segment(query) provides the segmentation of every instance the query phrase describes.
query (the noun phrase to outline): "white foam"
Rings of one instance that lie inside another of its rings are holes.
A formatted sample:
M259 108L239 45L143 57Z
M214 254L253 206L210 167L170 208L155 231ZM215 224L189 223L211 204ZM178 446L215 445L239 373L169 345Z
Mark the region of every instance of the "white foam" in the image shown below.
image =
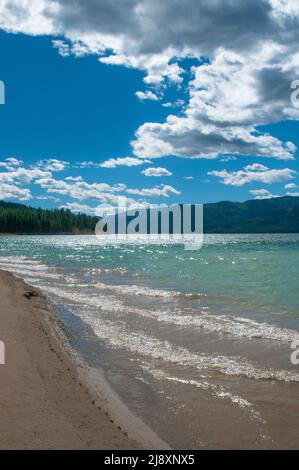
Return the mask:
M109 285L102 283L97 283L93 285L98 289L105 291L111 291L119 293L128 295L145 296L160 298L169 298L178 296L182 295L178 292L174 291L169 291L158 289L154 289L147 287L143 286L131 285Z
M80 317L91 326L96 335L113 347L125 349L133 353L137 353L143 356L149 356L153 359L160 360L184 366L194 367L199 370L213 370L226 375L235 376L243 376L252 379L275 380L285 382L299 382L299 374L283 370L265 369L260 368L241 358L236 358L220 355L211 355L203 353L193 353L184 348L175 346L165 340L161 340L147 335L140 332L127 331L124 326L119 323L109 321L85 311L80 310Z
M153 368L147 362L145 366L143 362L142 368L151 375L158 380L163 380L195 387L201 390L209 392L216 398L222 400L227 400L238 407L249 415L251 419L257 422L260 426L266 424L266 421L261 416L260 412L255 409L253 404L247 400L229 391L224 387L220 385L216 385L206 380L204 376L200 376L200 380L186 379L179 377L168 375L164 370ZM264 440L271 441L271 437L266 433L264 433L259 436Z
M133 307L129 307L118 299L112 296L92 296L75 292L68 292L62 289L56 287L46 286L39 286L48 292L65 299L94 307L97 307L107 312L116 312L124 314L135 314L139 316L182 327L189 327L203 329L208 332L229 334L236 337L242 337L248 339L261 339L289 343L299 338L299 333L293 330L282 328L266 323L261 323L248 319L223 315L213 315L203 312L197 312L193 315L187 314L182 314L178 311L175 313L169 310L150 310Z
M201 328L209 332L231 334L229 335L251 339L262 339L283 342L291 342L299 339L299 332L290 329L282 328L266 323L262 323L247 319L225 315L213 315L203 312L197 312L192 315L181 314L178 312L174 314L170 310L162 311L151 311L139 309L138 313L145 317L155 318L157 321L185 327L190 327Z
M44 279L58 279L63 277L59 274L49 270L49 267L34 260L29 260L28 258L19 256L21 257L0 257L0 267L18 276L22 277L26 276L33 277L38 277Z
M251 414L260 421L261 419L259 412L252 410L253 404L247 400L226 390L223 386L218 386L203 379L200 381L192 379L186 379L174 376L170 376L160 369L152 369L150 366L146 367L142 366L143 370L144 369L154 377L159 380L163 379L169 381L193 386L204 391L210 391L215 398L221 399L228 400L235 404L242 409L250 409Z
M86 311L86 305L102 309L104 313L108 312L127 313L128 307L116 298L104 296L91 297L86 294L82 294L72 291L67 292L66 290L53 286L39 285L42 290L59 297L83 305L85 308L80 310L80 315L94 330L96 335L110 344L115 347L123 348L132 352L184 366L191 366L201 370L210 369L229 375L243 376L255 379L270 379L289 382L299 382L299 375L288 371L264 370L255 366L243 359L228 357L220 355L197 354L191 352L184 348L174 346L167 341L160 340L156 338L150 337L142 333L129 332L115 322L108 322L96 313L96 315ZM181 322L186 325L186 318L163 312L157 312L139 309L130 309L135 313L164 321ZM203 316L206 322L205 326L210 328L212 316ZM193 316L187 315L187 319L190 325L190 318L194 322L199 316L194 319ZM246 322L246 330L248 334L248 322ZM199 322L196 326L203 326ZM217 322L219 322L219 317L217 317Z
M36 265L40 264L38 261L29 259L27 257L23 256L0 256L0 263L7 263L13 265L17 263L26 264L31 264L29 265L36 264Z
M42 279L58 279L62 278L62 276L56 273L47 272L42 269L35 269L31 267L29 268L26 267L22 268L16 268L12 266L10 267L0 264L0 267L7 270L16 275L22 277L27 276L32 277L30 276L35 277L37 276Z

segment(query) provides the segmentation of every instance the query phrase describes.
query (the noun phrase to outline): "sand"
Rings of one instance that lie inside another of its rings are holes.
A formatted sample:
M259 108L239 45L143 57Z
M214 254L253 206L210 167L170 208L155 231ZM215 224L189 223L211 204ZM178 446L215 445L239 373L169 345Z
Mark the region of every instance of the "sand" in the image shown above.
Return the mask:
M96 398L82 378L84 374L78 368L65 348L56 330L57 321L56 317L49 307L45 298L37 291L31 288L8 273L0 271L0 339L5 345L5 364L0 366L0 449L124 449L128 450L141 448L146 445L127 437L125 430L117 426L105 408L105 397L101 397L99 389Z

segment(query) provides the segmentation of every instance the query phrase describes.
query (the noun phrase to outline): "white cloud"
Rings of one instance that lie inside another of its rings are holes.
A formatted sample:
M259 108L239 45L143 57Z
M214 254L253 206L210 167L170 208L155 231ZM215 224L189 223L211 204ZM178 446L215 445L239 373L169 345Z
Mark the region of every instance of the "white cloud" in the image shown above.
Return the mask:
M141 101L149 100L152 101L158 101L160 98L154 93L150 90L149 90L145 92L139 91L138 90L135 94L137 98Z
M185 102L183 99L179 99L173 102L166 102L162 104L163 107L168 108L177 108L182 106L186 103Z
M114 202L118 200L115 194L126 190L126 186L123 184L117 184L112 186L106 183L92 183L90 184L84 181L72 182L61 180L57 180L51 177L46 178L41 178L35 182L49 193L54 193L70 197L73 199L81 200L92 199L99 200L103 202Z
M61 202L60 199L50 195L46 195L44 196L36 196L35 199L37 200L41 200L48 201L48 200L56 202Z
M50 171L57 172L65 170L69 165L69 163L67 162L55 159L44 159L46 160L41 160L35 165L40 168L46 171Z
M43 178L50 177L51 173L47 171L40 170L39 168L27 168L19 167L8 171L0 173L0 182L11 184L13 184L17 182L21 184L26 184L30 183L34 180L39 178Z
M288 160L294 159L295 145L290 142L283 142L269 134L256 131L258 126L289 119L299 119L299 110L292 106L290 100L290 85L292 78L299 74L299 54L295 59L293 48L289 49L272 41L265 41L257 52L240 53L226 50L220 47L216 52L211 62L194 68L195 79L189 83L189 101L182 116L169 115L164 123L145 123L136 131L136 138L132 143L135 154L139 157L160 157L170 155L181 157L204 158L215 158L222 155L253 155Z
M165 79L174 84L180 84L183 80L182 75L184 71L177 63L169 63L171 59L175 54L175 50L173 48L169 48L163 53L151 53L145 54L141 53L135 56L131 55L113 54L99 59L100 62L110 65L120 65L129 68L133 68L145 71L147 74L143 80L145 84L159 88Z
M230 127L219 127L209 123L205 124L195 120L171 115L167 119L165 123L147 123L142 125L136 132L136 140L132 141L133 151L140 158L159 158L165 156L174 156L188 158L197 158L214 159L221 155L231 154L238 155L249 155L267 157L271 157L283 160L293 160L296 147L290 142L283 143L276 138L266 134L256 135L254 128Z
M67 209L75 213L85 213L89 215L95 215L96 209L88 205L80 204L74 202L70 202L60 206L59 209Z
M192 180L195 178L192 176L183 176L182 178L186 180Z
M258 131L259 126L286 120L299 120L299 110L290 104L290 83L299 73L299 5L297 0L214 0L208 3L204 0L114 0L71 0L1 0L0 27L5 31L35 35L53 35L53 44L60 54L80 56L96 53L102 63L135 68L145 72L144 82L148 85L157 87L159 97L168 83L180 85L185 75L180 59L187 57L195 58L208 57L210 62L193 67L193 79L188 85L189 99L181 117L169 115L165 122L146 122L137 130L133 148L136 156L144 158L162 157L168 155L196 158L215 158L219 156L253 155L286 160L294 159L296 148L291 142L284 142L264 132Z
M32 198L32 196L30 190L25 188L21 188L16 185L8 183L4 183L0 181L0 200L11 199L17 199L21 201L26 201Z
M63 57L68 57L72 55L76 57L83 57L89 54L93 53L92 49L85 44L80 41L75 41L71 44L69 44L62 40L52 40L52 43L53 47L57 49L59 54ZM97 52L101 52L98 49Z
M103 162L103 163L99 164L100 167L105 168L115 168L119 166L125 166L130 167L143 165L145 163L151 163L150 160L146 160L140 159L133 157L125 157L121 158L112 158Z
M169 185L160 185L162 186L157 186L153 188L137 189L128 189L127 192L129 194L144 196L153 197L168 197L172 194L179 195L181 191L177 191L176 189Z
M280 197L284 196L299 197L299 192L287 192L286 194L282 195L277 195L273 194L269 191L265 189L259 189L257 190L251 190L250 192L255 198L256 199L268 199Z
M149 167L151 168L147 168L140 173L144 174L146 176L156 177L167 176L171 176L172 174L170 171L165 168L161 167Z
M68 176L70 177L66 177L65 180L68 181L75 181L73 182L83 181L83 180L82 176L72 177L74 176Z
M224 162L228 162L237 160L237 157L228 155L227 156L220 158L219 161Z
M93 200L118 206L120 198L125 198L127 194L134 194L144 196L148 196L167 197L171 194L181 194L171 186L163 185L148 189L128 188L124 183L119 183L112 185L104 182L88 183L80 176L68 176L63 179L55 179L51 171L46 171L41 168L54 168L57 172L61 161L50 161L40 161L35 165L31 165L28 167L11 167L5 171L0 171L0 199L18 199L24 201L32 198L31 190L26 185L36 186L44 190L45 194L39 194L34 198L37 200L51 200L57 202L61 202L57 196L64 196L71 199L64 204L73 204L72 209L84 206L75 201ZM125 164L129 166L136 165L135 159L130 157L122 159L115 159L112 163L112 167ZM144 202L143 200L136 200L127 196L127 203L132 204ZM165 175L168 174L168 170L159 168L153 170ZM63 162L63 166L68 169L70 165L67 162ZM144 160L138 160L138 164L145 164ZM17 165L19 161L11 162L11 163Z
M272 193L265 189L259 189L257 190L251 190L250 192L254 197L254 198L259 200L266 199L270 199L280 197L277 195L273 195Z
M71 55L72 54L71 49L71 47L65 41L61 40L52 40L52 43L53 47L57 49L60 56L61 55L63 57L67 57Z
M6 158L5 160L0 162L0 167L9 171L13 171L16 167L21 166L23 163L23 161L15 158L13 157L9 157L11 158Z
M256 182L267 184L270 184L286 180L291 179L295 177L296 171L288 168L280 169L267 169L267 167L258 171L256 167L253 171L247 168L249 167L245 167L245 169L237 171L230 171L225 170L213 171L207 173L221 179L223 184L233 186L244 186L244 185Z
M285 185L284 188L287 189L296 189L297 187L298 186L294 183L289 183Z
M23 162L15 158L7 158L2 166L1 164L2 171L0 171L0 199L17 199L21 201L27 201L33 197L29 188L24 187L25 185L32 184L36 179L43 178L47 178L51 176L50 172L41 170L40 168L34 167L27 168L20 166Z
M54 16L58 13L59 5L56 1L50 3L45 0L1 0L0 28L6 31L16 33L23 33L33 35L47 35L55 34L57 31L54 24L55 23Z
M263 165L258 163L253 163L255 164L248 165L244 167L245 170L252 171L265 171L269 169L269 168Z
M100 166L100 164L96 162L92 161L83 161L81 162L77 162L75 165L76 168L99 168Z

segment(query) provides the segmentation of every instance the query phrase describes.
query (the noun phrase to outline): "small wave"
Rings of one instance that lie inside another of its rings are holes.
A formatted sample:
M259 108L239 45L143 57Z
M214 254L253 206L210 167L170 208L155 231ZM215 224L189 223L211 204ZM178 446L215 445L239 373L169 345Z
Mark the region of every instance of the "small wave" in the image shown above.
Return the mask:
M251 379L270 380L274 380L282 382L299 382L299 374L283 370L265 369L260 368L241 358L236 358L220 355L214 355L193 353L185 348L174 346L166 340L162 340L134 331L129 332L122 325L109 321L104 321L101 317L93 315L88 312L80 311L80 318L92 327L95 334L102 340L106 341L110 346L127 350L133 353L137 353L144 356L149 356L154 359L185 366L194 367L199 370L213 370L220 373L231 376L242 376Z
M146 296L160 298L171 298L184 297L192 299L199 299L207 295L206 294L200 293L185 293L177 291L171 290L154 289L145 286L131 285L110 285L102 283L97 283L93 286L100 290L105 290L112 291L127 295Z
M182 378L168 375L163 370L159 369L151 368L150 365L143 366L142 364L142 368L151 375L158 380L166 380L172 382L188 385L194 386L199 389L210 392L215 398L223 400L227 400L236 405L242 409L246 409L250 413L252 417L260 422L264 422L261 417L259 412L253 409L253 404L247 400L239 396L228 391L225 387L216 385L207 381L203 377L201 380L187 379Z
M15 265L17 263L21 263L22 265L27 264L33 265L33 264L37 265L41 264L37 261L36 260L32 260L24 256L0 256L0 263L7 263L11 265Z
M41 267L34 268L36 267L31 266L27 268L27 266L20 268L12 266L7 266L3 264L0 263L0 268L2 268L18 276L23 277L34 277L38 276L41 279L61 279L62 277L61 275L56 273L48 272Z
M169 291L158 289L154 289L147 287L143 286L131 285L109 285L102 283L97 283L93 286L100 290L104 290L112 291L128 295L146 296L160 298L167 298L176 297L182 295L178 292L174 291Z
M290 329L277 327L267 323L260 323L249 319L245 319L238 317L234 317L226 315L213 315L203 312L197 312L192 315L186 315L179 313L174 314L168 310L166 311L151 311L139 309L138 314L150 318L155 318L157 321L184 327L192 327L199 328L212 333L229 334L233 336L249 339L261 339L288 343L299 339L299 332Z
M132 352L151 357L155 359L178 364L182 366L189 366L194 367L200 370L210 369L227 375L238 376L243 376L247 378L273 380L288 382L299 382L299 375L288 371L268 369L266 370L255 366L241 358L235 358L219 355L213 355L193 353L184 348L171 345L168 341L155 338L146 335L142 333L130 332L119 326L116 322L104 321L102 317L97 314L95 315L85 309L80 309L80 317L92 327L96 335L113 347L124 348ZM53 286L39 285L39 288L49 293L72 302L78 303L84 306L90 306L103 309L103 312L121 312L126 313L127 307L117 299L104 296L91 297L87 295L77 293L72 291L68 292L62 289ZM134 313L142 314L155 315L159 316L162 312L145 311L141 309L133 309ZM171 317L171 321L180 317L176 315Z
M182 327L189 327L202 329L210 333L229 334L235 337L240 337L248 339L259 339L289 343L299 338L299 333L293 330L282 328L266 323L261 323L248 319L223 315L212 315L204 312L197 312L193 315L187 314L175 313L169 310L150 310L127 306L121 300L111 296L92 296L75 292L66 292L65 290L49 286L40 286L40 288L59 297L86 305L100 308L107 312L118 312L124 314L135 314L139 316Z
M54 272L47 266L37 261L28 259L28 258L20 256L16 257L0 257L0 267L20 277L25 278L29 277L29 279L33 278L48 279L61 279L62 275Z

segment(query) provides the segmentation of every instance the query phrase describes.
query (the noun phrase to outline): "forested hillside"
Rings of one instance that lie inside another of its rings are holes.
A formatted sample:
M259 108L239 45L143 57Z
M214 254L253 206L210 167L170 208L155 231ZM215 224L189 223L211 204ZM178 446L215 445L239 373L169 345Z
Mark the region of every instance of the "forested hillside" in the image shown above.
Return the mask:
M282 197L264 200L250 200L242 203L232 202L222 202L204 205L204 233L299 233L299 197ZM95 228L98 218L89 216L85 214L74 214L70 211L61 209L49 210L36 209L19 204L0 202L0 233L27 234L53 234L94 233Z
M93 233L98 219L95 217L91 217L85 214L74 215L71 211L62 209L48 210L37 209L18 204L0 202L0 233L27 234L49 234L72 233Z

